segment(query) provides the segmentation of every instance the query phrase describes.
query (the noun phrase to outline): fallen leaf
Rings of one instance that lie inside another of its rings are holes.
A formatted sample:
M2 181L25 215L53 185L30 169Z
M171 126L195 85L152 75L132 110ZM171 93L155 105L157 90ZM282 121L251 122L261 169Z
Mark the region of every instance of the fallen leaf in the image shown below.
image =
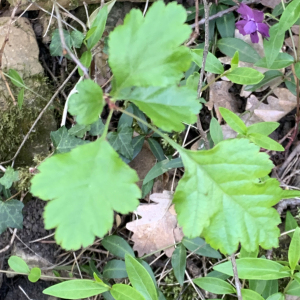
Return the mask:
M262 0L261 3L263 5L271 8L274 9L276 5L277 6L281 1L282 0Z
M297 35L299 35L299 25L293 25L291 28L292 32Z
M285 44L292 49L293 49L293 45L291 37L290 37L286 39L285 40ZM295 47L297 50L298 44L299 36L295 35L293 35L294 45L295 43Z
M148 254L181 241L183 237L183 233L177 224L176 214L173 205L171 206L173 196L168 192L164 191L164 193L158 193L150 195L150 200L156 203L139 205L136 211L137 215L141 216L141 218L126 224L126 228L134 233L132 237L134 244L133 249L137 251L140 258L143 254ZM171 247L164 250L167 256L171 257L175 247Z

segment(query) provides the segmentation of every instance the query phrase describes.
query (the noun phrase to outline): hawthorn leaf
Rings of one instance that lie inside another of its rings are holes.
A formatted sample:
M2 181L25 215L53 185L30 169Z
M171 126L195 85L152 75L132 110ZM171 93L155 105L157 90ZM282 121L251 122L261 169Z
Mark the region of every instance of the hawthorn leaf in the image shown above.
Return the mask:
M166 6L163 2L159 1L151 5L144 19L141 11L133 8L125 18L124 25L119 26L110 34L108 43L109 47L109 64L114 75L113 87L113 91L133 86L159 86L164 87L171 84L174 84L180 80L184 72L190 67L191 61L191 57L188 48L180 45L188 39L191 31L188 25L184 23L187 17L186 10L180 5L174 2L170 3Z
M31 189L32 194L44 200L50 200L45 208L44 216L46 229L56 228L55 236L57 243L61 245L64 249L75 250L79 249L81 246L85 247L93 243L95 236L103 237L112 226L114 218L113 211L125 214L136 209L139 203L138 198L142 197L138 186L134 183L139 180L136 172L123 162L106 140L98 139L97 141L82 145L67 153L59 154L53 156L44 161L37 169L41 172L33 177Z
M21 258L17 256L11 256L8 260L8 264L11 269L16 272L20 273L24 273L29 274L30 272L30 270L26 262Z
M132 101L135 104L152 119L153 123L164 131L180 131L184 129L184 125L180 122L185 122L189 124L196 122L196 116L199 112L202 106L197 99L197 91L184 86L180 87L175 85L163 88L159 87L147 87L149 88L140 87L124 90L120 93L120 99Z
M273 166L267 154L259 152L259 147L251 143L246 139L234 139L220 142L213 149L195 152L188 150L179 150L185 169L185 173L182 179L180 180L173 199L179 224L183 229L184 234L190 238L196 237L201 234L211 246L225 254L231 254L237 250L239 243L248 251L254 251L258 244L265 249L269 249L278 245L279 230L277 226L280 222L280 218L277 212L272 206L279 202L281 198L281 190L277 179L269 179L260 184L259 179L269 174Z
M74 148L80 145L87 144L88 142L70 135L68 131L65 126L64 126L55 131L50 133L50 136L53 144L55 148L55 154L64 153L71 151Z
M18 181L19 179L19 173L18 171L14 171L14 169L9 166L6 170L4 174L0 179L0 184L4 186L7 190L8 189L12 186L13 182Z
M20 229L24 228L23 227L23 217L22 210L24 206L24 204L18 200L14 199L8 201L4 201L6 202L0 201L0 234L4 232L8 227Z
M140 292L139 292L135 289L127 285L123 284L114 284L111 289L110 292L115 299L118 300L145 300L145 299Z
M72 115L76 116L76 120L78 124L85 125L89 125L97 121L104 107L103 92L100 86L93 81L89 79L80 82L76 85L77 93L72 94L69 99L68 110Z

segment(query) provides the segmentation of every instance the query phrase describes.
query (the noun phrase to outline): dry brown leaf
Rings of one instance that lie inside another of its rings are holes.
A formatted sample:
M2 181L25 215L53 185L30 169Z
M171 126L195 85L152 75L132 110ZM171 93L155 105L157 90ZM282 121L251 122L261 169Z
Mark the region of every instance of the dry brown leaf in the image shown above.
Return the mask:
M281 0L262 0L261 3L263 5L274 9L276 5L280 4L281 2ZM285 0L284 2L286 2Z
M293 45L291 37L290 37L286 39L285 40L285 44L292 49L293 49ZM295 35L293 35L294 45L295 43L295 47L297 50L298 44L299 36Z
M293 25L291 28L292 32L297 35L299 35L299 25Z
M134 244L133 249L137 251L139 256L140 257L166 247L182 240L183 234L177 223L176 212L175 214L174 205L170 206L172 201L173 196L168 192L164 191L164 193L158 193L150 195L150 199L157 204L142 204L137 208L136 212L141 218L126 224L126 228L134 233L132 237ZM167 256L171 257L175 247L171 247L164 250Z

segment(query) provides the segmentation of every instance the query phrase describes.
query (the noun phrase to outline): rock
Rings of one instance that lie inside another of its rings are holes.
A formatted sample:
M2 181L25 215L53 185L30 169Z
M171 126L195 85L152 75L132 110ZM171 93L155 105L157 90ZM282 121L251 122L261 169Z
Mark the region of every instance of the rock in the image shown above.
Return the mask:
M39 50L31 24L26 18L20 18L10 26L9 39L5 46L2 61L2 70L7 74L9 69L13 69L17 71L23 79L25 84L30 90L25 89L24 100L22 109L15 105L3 80L0 81L0 138L1 142L0 147L0 162L11 159L39 114L51 97L53 93L51 89L51 85L47 84L43 69L39 61ZM49 154L50 136L50 131L56 130L56 123L53 114L51 110L47 110L41 119L37 124L33 132L25 144L17 158L15 166L28 166L32 165L32 159L37 155L44 157ZM4 40L7 32L10 19L9 17L2 17L0 20L0 45L2 46ZM7 82L14 97L16 100L21 88L14 86L7 77Z

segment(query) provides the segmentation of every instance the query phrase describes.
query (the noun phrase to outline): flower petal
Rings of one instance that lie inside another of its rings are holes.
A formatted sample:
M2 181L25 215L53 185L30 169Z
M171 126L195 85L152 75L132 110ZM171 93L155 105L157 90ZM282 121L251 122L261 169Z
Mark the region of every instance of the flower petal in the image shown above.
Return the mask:
M252 9L248 6L242 3L241 2L239 9L238 7L237 12L239 12L242 16L248 20L252 19L253 21L254 19L254 14Z
M260 23L263 21L264 17L264 13L258 10L252 10L253 14L253 18L255 22Z
M248 21L246 25L244 26L244 30L246 33L247 34L251 34L257 31L257 27L255 22L253 21Z
M258 43L259 41L259 37L257 32L255 30L255 32L250 34L251 39L252 43Z
M267 25L263 23L257 23L257 28L258 32L262 34L263 37L270 37L269 33L269 29L268 25Z
M244 28L247 23L247 21L243 20L238 21L236 24L235 23L236 27L242 35L246 35L247 34L244 29Z

